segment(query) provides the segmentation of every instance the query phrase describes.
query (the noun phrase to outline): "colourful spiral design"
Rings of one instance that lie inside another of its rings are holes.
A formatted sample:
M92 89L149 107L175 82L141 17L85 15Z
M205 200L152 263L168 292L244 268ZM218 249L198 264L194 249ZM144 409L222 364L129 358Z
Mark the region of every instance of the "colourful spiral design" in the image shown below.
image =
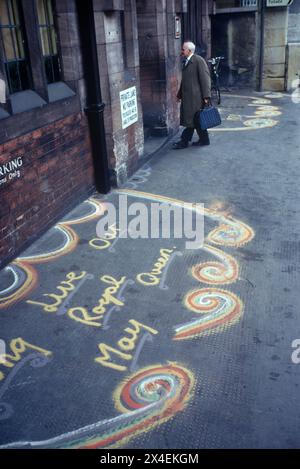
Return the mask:
M73 251L77 246L79 241L79 237L73 229L63 224L57 224L54 229L62 233L64 237L62 245L51 251L29 256L22 256L17 259L32 264L40 264L52 261L56 259Z
M222 224L210 232L207 237L207 240L211 243L222 246L239 247L250 242L254 237L254 232L251 227L240 221L229 221L225 224Z
M113 431L100 439L98 438L80 444L78 447L85 449L92 449L115 446L117 444L123 444L133 437L150 430L168 420L180 411L182 411L192 396L192 392L195 384L194 376L190 371L176 364L172 364L164 366L158 365L145 368L131 377L117 388L114 394L114 398L117 409L129 418L124 426L120 425Z
M12 285L4 290L0 291L0 309L3 309L21 300L25 297L32 291L36 284L38 279L38 272L29 264L41 264L55 260L75 250L79 242L79 238L77 234L69 225L73 225L85 223L100 217L104 212L104 204L96 199L90 198L87 202L92 208L91 212L76 219L68 220L57 224L53 229L61 234L63 238L60 245L50 251L43 252L39 254L19 257L7 267L13 273L14 279Z
M207 237L207 241L213 244L222 246L239 247L251 241L255 235L252 228L238 219L227 216L222 210L220 211L214 209L204 208L204 215L209 218L221 224L212 231L211 231ZM188 209L195 211L196 209L193 203L188 204L182 200L170 198L164 196L127 189L119 189L116 193L123 194L133 197L148 200L160 201L162 203L166 203L175 206Z
M239 320L243 312L243 303L236 295L231 292L219 289L211 288L204 288L191 291L185 296L184 303L186 308L196 313L200 313L201 317L175 327L175 335L173 340L179 340L188 339L207 334L220 331Z
M0 448L70 448L91 449L116 447L127 442L133 437L151 430L174 416L185 408L192 396L195 385L194 375L187 369L174 363L166 365L157 365L145 368L131 376L117 388L114 394L114 398L117 410L122 414L107 420L103 420L95 423L44 441L22 441L10 443Z
M59 224L68 225L76 225L81 224L97 219L104 214L105 210L105 204L102 202L98 200L91 197L91 198L84 202L84 203L88 203L92 208L91 212L77 218L72 219L68 220L64 220Z
M232 283L238 279L239 271L238 263L236 261L233 257L214 247L208 245L204 245L202 249L209 253L214 255L219 258L223 262L216 262L210 261L203 263L197 264L192 267L192 274L194 278L200 282L206 283L212 285L228 284Z

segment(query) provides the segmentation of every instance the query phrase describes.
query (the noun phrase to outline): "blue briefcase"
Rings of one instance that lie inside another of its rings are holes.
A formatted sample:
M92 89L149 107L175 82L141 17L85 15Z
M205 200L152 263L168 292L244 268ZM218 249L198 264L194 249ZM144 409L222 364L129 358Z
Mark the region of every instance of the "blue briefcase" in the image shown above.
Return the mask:
M221 118L219 112L217 108L213 106L208 106L201 110L199 114L199 118L200 128L203 130L207 130L207 129L215 127L221 124Z

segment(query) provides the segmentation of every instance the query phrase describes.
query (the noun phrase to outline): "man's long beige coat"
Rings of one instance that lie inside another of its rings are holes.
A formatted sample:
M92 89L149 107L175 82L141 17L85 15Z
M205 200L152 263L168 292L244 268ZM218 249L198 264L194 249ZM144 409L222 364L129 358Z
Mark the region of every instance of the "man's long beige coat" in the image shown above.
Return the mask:
M204 98L211 98L211 82L209 69L204 59L199 56L194 54L182 71L182 81L177 96L181 100L180 117L180 125L187 127L194 127L194 117L196 112L203 108L203 102Z

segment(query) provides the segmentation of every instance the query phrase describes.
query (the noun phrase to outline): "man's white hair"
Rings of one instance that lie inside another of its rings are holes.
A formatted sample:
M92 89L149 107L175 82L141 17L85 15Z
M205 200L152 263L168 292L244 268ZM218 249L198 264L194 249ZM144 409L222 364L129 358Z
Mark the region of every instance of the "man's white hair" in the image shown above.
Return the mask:
M194 53L196 48L195 44L192 42L189 41L184 43L192 53Z

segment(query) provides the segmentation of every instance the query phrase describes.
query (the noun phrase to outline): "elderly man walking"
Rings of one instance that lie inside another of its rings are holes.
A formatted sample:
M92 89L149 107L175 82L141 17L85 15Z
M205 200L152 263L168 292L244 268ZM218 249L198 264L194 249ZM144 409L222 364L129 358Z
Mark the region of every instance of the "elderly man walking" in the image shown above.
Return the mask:
M201 130L199 123L199 112L205 105L209 103L211 95L211 82L209 70L205 61L202 57L195 54L195 45L191 42L185 42L182 47L181 54L184 58L182 73L182 79L180 88L177 95L178 101L181 101L180 114L180 125L186 127L182 133L181 140L173 144L173 149L179 149L186 148L192 139L195 128L200 139L192 144L195 146L210 145L209 136L207 130Z

